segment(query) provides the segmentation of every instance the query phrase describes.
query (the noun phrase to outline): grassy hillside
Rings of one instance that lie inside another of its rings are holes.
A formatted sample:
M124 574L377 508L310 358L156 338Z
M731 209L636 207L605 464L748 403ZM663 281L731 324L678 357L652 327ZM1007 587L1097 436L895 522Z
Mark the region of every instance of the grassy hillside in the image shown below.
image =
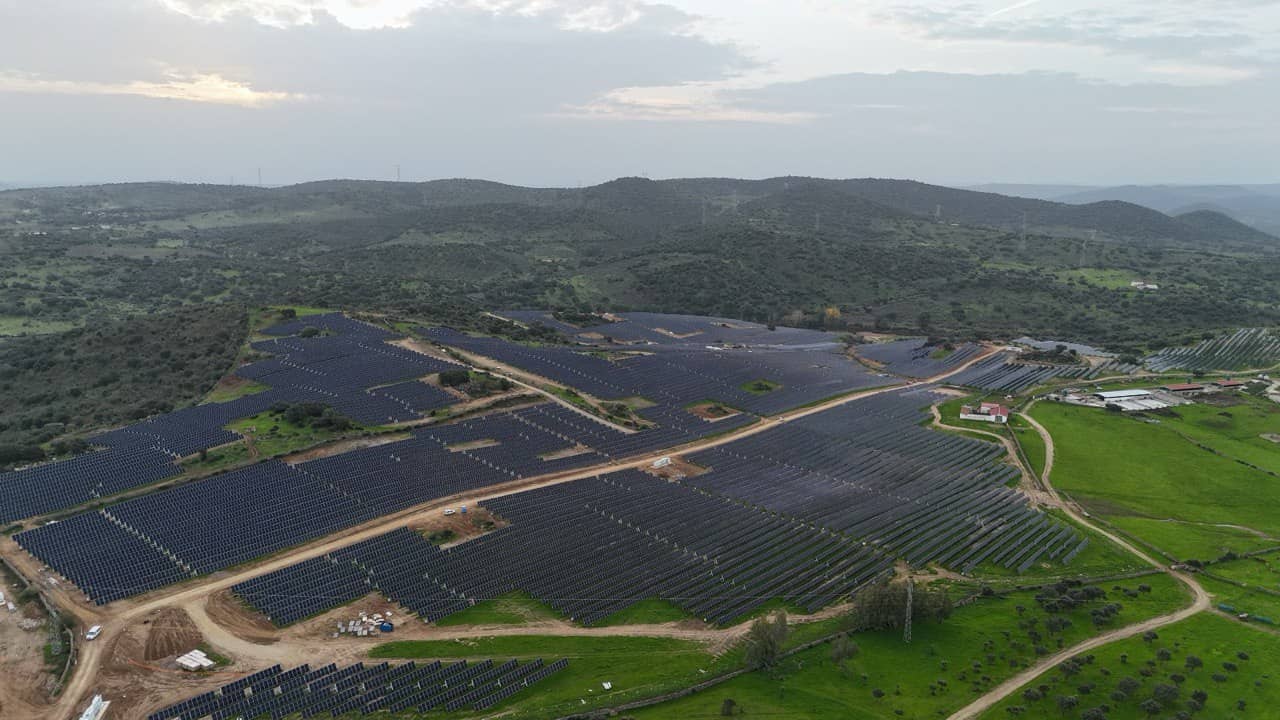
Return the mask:
M1048 429L1056 444L1052 483L1095 513L1178 559L1213 560L1228 552L1242 552L1278 544L1271 538L1280 537L1280 518L1271 510L1280 499L1280 486L1266 469L1245 464L1250 458L1274 464L1275 451L1260 445L1266 441L1249 435L1266 427L1274 427L1280 415L1258 399L1232 408L1193 406L1146 418L1110 413L1094 408L1040 403L1031 414Z

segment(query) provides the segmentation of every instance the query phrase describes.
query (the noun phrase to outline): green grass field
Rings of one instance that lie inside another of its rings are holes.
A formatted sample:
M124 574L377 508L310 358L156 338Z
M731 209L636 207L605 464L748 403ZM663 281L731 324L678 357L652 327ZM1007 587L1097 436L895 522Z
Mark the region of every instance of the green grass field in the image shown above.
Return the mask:
M640 720L668 720L718 717L725 698L736 700L744 716L794 719L944 717L1036 658L1035 643L1027 632L1032 617L1046 650L1057 649L1059 636L1044 629L1045 612L1038 607L1031 592L1022 592L999 598L987 598L957 610L949 620L941 624L916 623L912 644L904 644L900 631L864 632L853 635L859 651L844 671L831 662L828 644L798 653L785 661L777 679L760 672L747 674L693 696L628 713ZM1095 603L1120 602L1124 607L1115 623L1119 625L1170 612L1188 602L1186 591L1165 575L1117 583L1132 591L1141 583L1150 584L1151 592L1130 597L1107 586L1108 598ZM1063 614L1072 624L1060 634L1063 645L1070 645L1097 632L1088 617L1092 605ZM877 688L884 696L875 698Z
M432 659L509 658L531 659L542 658L547 662L563 657L571 661L568 668L537 685L533 690L519 694L495 710L511 709L508 718L553 718L622 703L691 685L730 669L738 656L731 654L717 660L700 643L664 638L604 637L507 636L455 641L401 641L376 646L369 655L374 658ZM602 682L612 682L613 690L603 690ZM452 713L442 717L466 717L468 713Z
M1014 413L1011 418L1007 429L1012 432L1027 458L1032 472L1038 477L1043 473L1046 456L1046 447L1041 437L1020 414Z
M483 601L471 607L436 621L437 625L443 627L473 625L521 625L540 620L555 619L560 617L552 608L522 592L514 592L503 596Z
M1273 552L1214 564L1211 568L1212 572L1228 579L1254 586L1265 587L1280 593L1280 552Z
M1107 704L1111 709L1104 716L1113 720L1133 720L1151 716L1140 704L1155 697L1158 685L1176 688L1153 708L1155 717L1172 718L1180 711L1190 711L1186 704L1197 690L1207 694L1206 703L1190 717L1205 719L1274 718L1280 698L1280 678L1271 677L1280 662L1280 643L1272 636L1215 614L1204 613L1156 631L1158 637L1150 641L1137 637L1104 646L1079 659L1079 670L1071 674L1058 669L1039 678L1034 685L1046 687L1040 699L1028 699L1022 690L982 716L986 720L1000 720L1013 717L1008 708L1021 707L1023 717L1079 717L1083 710ZM1075 698L1074 711L1065 714L1060 708L1058 697ZM1191 670L1186 666L1189 655L1199 659L1202 665Z
M1240 613L1247 613L1252 616L1260 616L1280 621L1280 594L1265 592L1259 587L1242 587L1202 574L1198 578L1204 588L1212 595L1215 605L1224 604L1232 608L1231 612Z
M229 430L244 435L252 435L260 457L271 457L298 451L343 437L358 434L364 429L358 426L346 431L338 432L327 429L320 429L288 422L282 417L268 412L234 421L227 426Z
M1280 482L1270 475L1203 449L1179 433L1183 418L1155 418L1155 423L1092 408L1040 403L1031 414L1048 429L1055 441L1055 465L1052 479L1055 486L1122 529L1179 558L1212 559L1231 549L1237 552L1258 547L1255 536L1214 526L1240 525L1270 534L1280 532L1280 516L1273 509L1280 500ZM1230 439L1224 432L1213 433L1201 424L1202 442L1213 446ZM1182 523L1161 522L1172 518Z
M640 601L609 616L596 625L607 626L646 624L657 624L692 619L691 615L675 605L665 600L655 598Z

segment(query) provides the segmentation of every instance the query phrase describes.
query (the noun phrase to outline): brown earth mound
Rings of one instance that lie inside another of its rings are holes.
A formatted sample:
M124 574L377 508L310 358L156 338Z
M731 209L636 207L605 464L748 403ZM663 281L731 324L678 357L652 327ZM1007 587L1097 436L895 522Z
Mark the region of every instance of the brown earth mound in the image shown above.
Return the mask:
M185 611L179 608L163 608L143 621L147 631L142 660L150 662L185 653L195 648L203 641L203 637Z

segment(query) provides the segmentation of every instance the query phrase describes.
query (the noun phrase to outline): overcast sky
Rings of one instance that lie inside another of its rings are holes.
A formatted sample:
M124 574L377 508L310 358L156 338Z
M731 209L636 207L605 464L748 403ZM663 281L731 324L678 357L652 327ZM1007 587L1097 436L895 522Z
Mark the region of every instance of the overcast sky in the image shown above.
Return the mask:
M474 176L529 185L583 185L625 175L766 177L782 174L908 177L943 183L996 182L1280 182L1280 1L1274 0L593 0L0 0L0 183L159 180L256 182L259 166L268 185L332 177L395 179L397 163L405 180Z

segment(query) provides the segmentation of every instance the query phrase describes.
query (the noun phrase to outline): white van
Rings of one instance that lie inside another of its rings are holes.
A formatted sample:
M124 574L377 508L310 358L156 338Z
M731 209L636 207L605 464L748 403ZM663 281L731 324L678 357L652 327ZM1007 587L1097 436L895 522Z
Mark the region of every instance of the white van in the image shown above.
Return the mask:
M84 638L88 641L91 641L97 638L101 633L102 629L100 625L95 625L90 627L86 633Z

